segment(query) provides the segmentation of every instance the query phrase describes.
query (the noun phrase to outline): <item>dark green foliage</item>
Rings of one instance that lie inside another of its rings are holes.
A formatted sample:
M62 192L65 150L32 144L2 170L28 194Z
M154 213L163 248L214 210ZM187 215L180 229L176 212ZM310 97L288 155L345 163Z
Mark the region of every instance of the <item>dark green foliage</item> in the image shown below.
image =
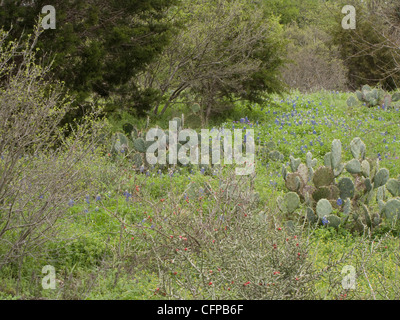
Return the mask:
M53 68L55 75L61 80L65 82L67 87L77 95L77 103L82 104L93 92L103 97L108 97L114 93L120 93L124 91L128 82L160 53L162 49L168 42L172 27L171 23L163 19L167 8L178 1L174 0L151 0L143 1L139 0L109 1L92 0L88 1L79 0L67 1L55 0L50 3L56 8L56 30L49 29L44 31L39 40L38 45L46 55L46 59L52 59L55 53ZM6 30L13 26L12 37L20 37L23 31L26 34L31 33L43 6L48 5L48 1L40 0L33 1L32 6L22 6L23 1L5 0L0 15L0 23ZM145 109L157 95L153 92L142 92L134 84L130 83L129 88L130 95L124 98L130 100L131 104L141 110Z
M392 71L396 69L396 62L393 58L393 48L381 44L386 42L383 34L387 27L385 23L385 19L378 14L373 2L369 3L368 1L363 3L359 1L346 0L335 4L334 15L336 22L329 30L333 38L333 44L338 45L342 57L348 69L348 79L350 88L356 90L366 83L372 86L380 84L387 90L394 90L399 86L400 76ZM356 29L352 30L342 29L341 22L344 16L339 9L345 5L353 5L356 9L357 18L356 23ZM383 8L389 8L387 4L382 3Z

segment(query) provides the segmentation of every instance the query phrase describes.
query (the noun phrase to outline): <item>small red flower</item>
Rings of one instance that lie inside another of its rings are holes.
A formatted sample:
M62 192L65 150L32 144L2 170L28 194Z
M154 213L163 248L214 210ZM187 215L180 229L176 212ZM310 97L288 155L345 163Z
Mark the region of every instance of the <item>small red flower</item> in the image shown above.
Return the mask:
M209 285L212 285L214 283L210 282L209 281Z
M163 198L159 200L162 202L164 202L166 200Z
M177 275L177 272L176 271L172 274Z
M281 231L283 229L280 227L276 230Z
M189 248L184 248L185 251L189 250L187 249Z

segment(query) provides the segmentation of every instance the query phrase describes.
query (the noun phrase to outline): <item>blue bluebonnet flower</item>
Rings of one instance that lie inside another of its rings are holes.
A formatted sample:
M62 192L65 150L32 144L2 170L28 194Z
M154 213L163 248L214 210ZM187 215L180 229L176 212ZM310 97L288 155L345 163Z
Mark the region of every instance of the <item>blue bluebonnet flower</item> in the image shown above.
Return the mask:
M325 215L322 219L322 221L323 225L327 225L329 222L327 218L326 217Z
M101 196L98 194L96 197L97 198L94 200L99 201L101 200Z
M340 206L343 204L343 200L340 198L338 198L337 201L337 205Z
M85 198L86 203L89 204L90 204L89 196L88 194Z
M68 203L68 204L71 208L74 204L74 201L71 199Z

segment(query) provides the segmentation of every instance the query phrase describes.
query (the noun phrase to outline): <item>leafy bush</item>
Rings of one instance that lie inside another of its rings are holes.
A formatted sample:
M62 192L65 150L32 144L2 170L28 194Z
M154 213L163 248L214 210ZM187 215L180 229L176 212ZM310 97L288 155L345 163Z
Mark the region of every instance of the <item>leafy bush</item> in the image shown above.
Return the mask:
M64 92L62 84L56 81L45 80L49 74L50 67L36 64L37 55L34 46L40 33L39 29L27 40L23 42L9 40L7 32L0 30L0 47L3 48L0 54L0 129L0 268L7 264L14 263L22 264L25 256L41 254L42 243L53 240L58 230L57 222L65 216L69 201L72 201L91 188L93 179L88 173L89 157L93 156L95 143L101 123L94 121L94 115L86 115L67 138L57 126L70 108L71 100ZM16 64L17 59L20 63Z

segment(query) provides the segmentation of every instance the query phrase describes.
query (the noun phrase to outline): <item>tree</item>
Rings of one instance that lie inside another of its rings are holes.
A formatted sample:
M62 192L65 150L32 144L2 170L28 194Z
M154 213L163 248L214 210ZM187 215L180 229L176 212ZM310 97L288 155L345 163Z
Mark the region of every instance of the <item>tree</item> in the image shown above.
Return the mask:
M45 57L49 60L54 58L53 70L59 79L65 82L68 89L77 96L77 102L82 103L93 93L106 98L114 94L123 93L126 89L125 85L137 75L145 66L153 61L168 42L173 27L170 21L164 19L168 8L178 0L112 0L108 1L96 0L55 0L50 3L56 8L56 30L46 30L41 36L37 45L45 53ZM6 29L13 27L10 35L17 39L23 32L27 35L32 32L43 6L47 5L49 1L39 0L28 1L24 0L3 0L3 5L0 15L0 23ZM129 88L136 93L130 103L134 105L136 99L140 94L137 87L131 82Z
M318 15L318 10L321 5L321 0L263 0L260 2L264 5L264 9L268 14L272 14L279 17L280 23L285 24L289 24L293 22L297 24L302 27L310 24L311 21L315 20L315 16Z
M173 37L172 42L164 49L160 59L152 63L142 78L142 87L158 89L165 99L163 109L158 103L153 110L154 114L163 113L183 92L187 92L197 100L202 107L202 113L207 120L213 112L221 112L225 107L231 109L233 100L238 99L250 101L259 101L265 93L281 92L284 86L279 76L279 67L284 63L284 44L281 27L276 18L265 16L261 7L243 0L226 1L222 0L195 0L184 4L174 13L175 19L182 21L185 26L183 30Z
M356 23L357 21L356 29L352 30L346 30L342 28L341 21L344 16L341 12L340 8L341 4L334 4L335 10L332 16L336 22L336 27L331 29L330 32L333 38L333 43L338 46L342 57L348 70L349 87L353 89L359 89L362 85L367 84L374 86L380 85L387 89L395 89L400 83L400 75L397 68L398 54L398 32L390 22L395 11L394 6L396 1L372 0L363 2L355 1L343 1L342 4L352 4L356 9L357 16Z

